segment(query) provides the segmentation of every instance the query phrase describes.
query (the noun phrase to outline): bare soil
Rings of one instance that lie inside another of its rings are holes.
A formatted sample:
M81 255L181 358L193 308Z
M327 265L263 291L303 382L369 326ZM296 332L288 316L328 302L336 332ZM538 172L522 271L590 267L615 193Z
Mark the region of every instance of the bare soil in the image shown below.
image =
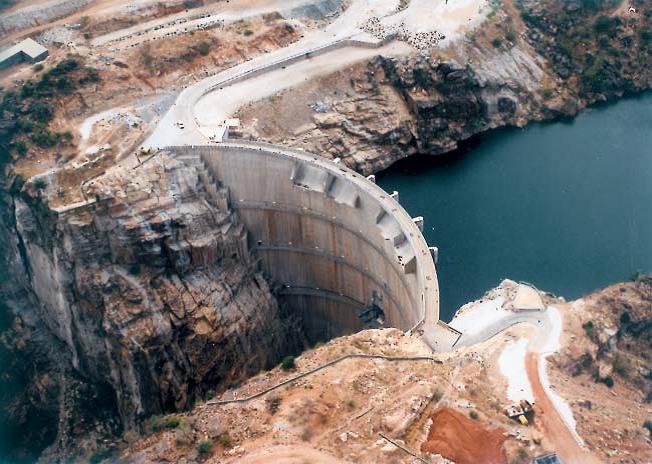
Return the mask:
M439 454L445 458L460 464L475 464L479 463L492 464L507 464L507 459L503 445L506 439L501 429L487 430L480 423L450 408L442 408L435 411L432 416L432 423L426 442L421 445L421 451Z

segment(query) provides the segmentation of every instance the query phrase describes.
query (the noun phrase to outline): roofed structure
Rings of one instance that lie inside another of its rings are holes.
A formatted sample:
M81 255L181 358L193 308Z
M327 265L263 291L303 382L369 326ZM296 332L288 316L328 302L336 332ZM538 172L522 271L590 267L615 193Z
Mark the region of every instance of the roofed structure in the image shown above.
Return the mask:
M48 56L48 50L44 47L32 39L28 38L9 48L1 52L0 53L0 68L4 68L24 61L35 63L44 59Z

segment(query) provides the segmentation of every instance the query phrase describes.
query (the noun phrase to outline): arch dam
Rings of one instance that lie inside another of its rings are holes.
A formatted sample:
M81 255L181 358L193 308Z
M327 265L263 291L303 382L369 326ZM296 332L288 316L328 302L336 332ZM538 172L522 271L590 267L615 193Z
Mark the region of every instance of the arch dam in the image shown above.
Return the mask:
M339 163L296 149L260 143L229 140L218 144L202 146L179 146L166 148L181 159L196 166L209 194L218 194L235 211L247 231L247 246L259 261L260 269L276 287L279 302L301 317L307 337L311 340L322 340L363 329L359 311L374 306L383 310L385 326L395 327L407 332L421 334L434 351L449 351L461 334L439 320L439 290L434 257L436 249L428 246L422 234L423 219L411 217L400 205L396 193L389 195L374 183L373 176L365 177Z

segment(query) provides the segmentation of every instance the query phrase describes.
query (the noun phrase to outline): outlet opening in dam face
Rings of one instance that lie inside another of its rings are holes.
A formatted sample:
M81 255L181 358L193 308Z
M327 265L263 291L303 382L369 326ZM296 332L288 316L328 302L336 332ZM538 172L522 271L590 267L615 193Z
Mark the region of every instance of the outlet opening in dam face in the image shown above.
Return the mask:
M394 327L406 331L436 325L439 319L439 290L432 254L420 231L421 223L409 216L392 196L387 194L370 180L339 164L299 150L250 142L230 142L212 146L169 148L197 167L202 182L208 185L207 190L235 212L246 231L241 240L249 255L258 261L258 268L274 286L279 303L302 321L305 335L309 342L322 341L374 325L381 318L385 327Z

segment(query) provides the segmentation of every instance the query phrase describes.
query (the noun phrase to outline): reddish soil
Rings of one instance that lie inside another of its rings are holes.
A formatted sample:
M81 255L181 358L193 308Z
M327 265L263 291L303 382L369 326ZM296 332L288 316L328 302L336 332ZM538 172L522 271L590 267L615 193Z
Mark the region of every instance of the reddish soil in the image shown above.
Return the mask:
M502 429L486 430L477 420L473 420L454 410L447 408L442 408L435 411L432 416L433 421L426 441L421 445L421 451L439 454L445 458L460 464L508 464L503 444L505 440Z
M564 463L573 464L599 464L601 461L588 451L581 447L575 439L545 391L538 374L538 355L529 351L526 356L526 369L528 377L532 386L535 402L534 408L536 416L544 430L546 438L552 442L558 455Z

